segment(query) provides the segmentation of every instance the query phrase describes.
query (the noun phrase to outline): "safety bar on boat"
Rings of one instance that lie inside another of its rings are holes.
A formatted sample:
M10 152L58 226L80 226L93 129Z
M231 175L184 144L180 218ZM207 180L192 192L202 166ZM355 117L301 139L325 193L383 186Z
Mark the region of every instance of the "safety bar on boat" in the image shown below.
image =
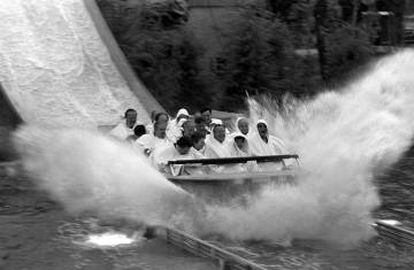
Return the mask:
M211 259L219 263L221 270L229 270L233 269L242 270L266 270L266 268L246 259L245 259L240 256L223 249L217 246L202 240L179 230L165 227L158 226L156 227L151 227L152 233L162 238L171 244L187 251L195 255Z
M380 235L394 241L399 244L404 244L409 246L414 247L414 231L409 230L398 225L391 224L389 221L383 220L377 220L373 225L376 229Z
M249 161L264 162L280 162L286 159L290 159L292 158L298 160L299 156L295 154L289 155L274 155L260 156L238 157L215 158L197 159L176 160L172 160L168 161L168 165L179 164L200 164L204 165L217 164L222 164L241 163L245 163Z

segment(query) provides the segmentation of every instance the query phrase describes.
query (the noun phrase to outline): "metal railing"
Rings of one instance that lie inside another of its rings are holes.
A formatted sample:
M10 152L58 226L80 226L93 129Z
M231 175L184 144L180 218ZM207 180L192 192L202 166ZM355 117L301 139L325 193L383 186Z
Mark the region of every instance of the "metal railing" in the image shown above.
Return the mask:
M373 225L376 229L378 231L379 235L388 239L395 243L399 244L403 244L412 247L414 247L414 231L404 228L399 225L390 224L390 223L384 220L377 220Z
M153 227L152 230L154 230L153 234L164 239L168 243L187 251L198 256L208 258L218 263L220 270L267 270L262 266L243 258L242 257L217 246L195 237L179 230L165 227Z

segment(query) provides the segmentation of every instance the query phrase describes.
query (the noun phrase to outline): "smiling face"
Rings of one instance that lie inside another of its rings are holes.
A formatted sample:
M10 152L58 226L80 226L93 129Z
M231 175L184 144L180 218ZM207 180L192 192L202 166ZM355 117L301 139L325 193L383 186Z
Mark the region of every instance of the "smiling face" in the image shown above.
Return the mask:
M249 131L249 125L247 119L241 119L238 123L238 128L242 134L247 135Z
M220 125L219 125L215 127L213 131L213 135L216 140L222 143L224 142L225 138L226 135L224 126Z

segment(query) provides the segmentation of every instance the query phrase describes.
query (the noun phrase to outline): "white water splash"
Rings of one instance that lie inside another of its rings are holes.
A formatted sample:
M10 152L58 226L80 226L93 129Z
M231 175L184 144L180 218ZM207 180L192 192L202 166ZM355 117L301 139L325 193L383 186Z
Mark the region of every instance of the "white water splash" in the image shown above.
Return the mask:
M323 93L310 102L297 102L282 113L270 103L265 107L250 99L251 119L264 118L270 123L272 131L287 142L291 149L299 154L302 160L304 174L300 178L300 185L293 187L265 191L262 197L254 202L248 207L210 207L208 219L207 231L221 234L234 239L255 239L274 240L290 238L304 238L321 239L344 245L354 244L370 238L374 233L370 225L372 221L371 213L380 203L376 189L372 183L373 171L392 165L411 144L414 132L414 56L414 50L406 50L381 60L363 76L339 91Z
M145 158L134 152L131 146L114 140L98 133L85 130L48 128L36 126L23 126L15 134L16 145L21 155L24 168L30 177L35 179L40 188L44 189L57 201L62 203L69 212L76 214L84 212L90 212L104 218L120 218L148 224L166 225L178 215L182 215L183 208L191 208L192 198L185 192L165 179L160 173L153 169Z

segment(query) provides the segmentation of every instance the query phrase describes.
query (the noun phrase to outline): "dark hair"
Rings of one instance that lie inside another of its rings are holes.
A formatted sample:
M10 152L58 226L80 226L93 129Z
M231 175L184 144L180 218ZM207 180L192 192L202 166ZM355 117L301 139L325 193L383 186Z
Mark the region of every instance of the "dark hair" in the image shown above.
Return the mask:
M194 143L196 143L201 140L201 139L206 137L206 134L204 134L201 132L196 132L191 135L191 139L194 145Z
M134 133L137 137L141 137L142 135L146 134L146 129L144 125L137 125L134 129Z
M235 141L238 137L240 140L240 138L244 140L245 142L246 140L246 138L244 136L236 135L234 138Z
M209 111L211 114L212 112L211 108L206 107L202 109L201 108L200 113L205 113L203 112Z
M169 119L169 115L167 113L163 112L160 112L156 114L154 118L155 122L158 122L160 117L163 115L167 116L168 120Z
M130 112L134 112L137 113L135 109L130 108L126 110L124 116L124 118L126 118L128 113Z
M180 147L192 147L193 143L192 144L192 139L188 136L183 136L177 140L176 145Z
M195 124L205 124L205 120L204 117L200 116L196 117L194 120Z

